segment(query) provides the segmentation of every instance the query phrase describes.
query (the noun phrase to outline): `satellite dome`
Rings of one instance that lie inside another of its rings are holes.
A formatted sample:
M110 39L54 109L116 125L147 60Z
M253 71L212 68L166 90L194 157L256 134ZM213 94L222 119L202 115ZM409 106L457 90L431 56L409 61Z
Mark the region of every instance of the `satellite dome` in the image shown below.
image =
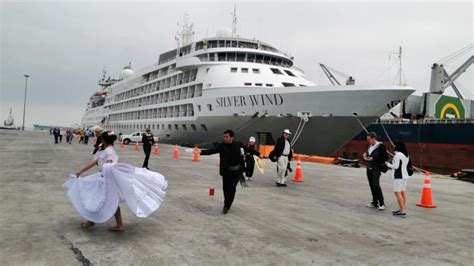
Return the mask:
M124 67L120 75L120 79L125 79L131 76L135 73L132 69L131 66L131 65L130 63L129 65Z
M228 28L224 27L224 28L219 29L216 34L216 37L232 37L232 30Z

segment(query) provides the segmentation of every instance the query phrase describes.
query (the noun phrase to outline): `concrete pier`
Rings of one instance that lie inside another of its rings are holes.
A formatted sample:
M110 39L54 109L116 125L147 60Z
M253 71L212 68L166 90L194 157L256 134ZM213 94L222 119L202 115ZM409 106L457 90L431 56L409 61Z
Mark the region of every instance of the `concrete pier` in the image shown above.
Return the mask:
M474 259L474 184L448 179L432 179L434 201L438 208L430 209L416 207L423 184L423 176L417 174L408 181L408 218L392 217L391 210L397 209L388 172L380 179L388 210L381 211L364 207L371 199L364 168L358 169L308 163L302 164L304 183L289 183L289 187L281 188L274 185L275 164L268 161L265 175L256 172L249 188L243 189L239 186L233 207L227 215L220 214L223 203L220 178L218 174L217 156L201 157L201 162L192 162L192 154L180 148L180 160L172 159L172 147L161 145L159 156L151 155L150 169L164 174L170 183L165 201L157 212L144 219L136 218L124 205L122 211L126 228L125 233L111 233L106 230L115 224L113 220L86 230L80 229L79 224L82 220L67 199L62 185L70 173L75 173L92 159L92 145L78 144L76 139L71 145L65 143L55 144L49 132L25 132L0 130L0 265L200 265L358 265L469 265ZM116 144L120 162L141 166L144 156L141 147L139 152L133 152L133 144L122 149ZM216 197L208 196L209 187L216 187Z

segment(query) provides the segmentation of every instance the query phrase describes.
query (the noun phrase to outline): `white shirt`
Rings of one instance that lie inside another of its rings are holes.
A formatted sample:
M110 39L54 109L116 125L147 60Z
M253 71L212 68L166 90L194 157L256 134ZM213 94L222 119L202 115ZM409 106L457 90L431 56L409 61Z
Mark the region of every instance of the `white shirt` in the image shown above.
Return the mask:
M380 143L381 142L377 142L373 145L369 145L368 152L368 156L371 156L372 152L379 147Z
M397 168L401 167L402 180L403 179L408 179L409 177L407 167L409 162L409 158L407 157L401 152L396 151L391 163L386 163L387 166L392 169L391 174L391 179L395 179L395 172Z
M117 163L118 161L118 156L113 148L113 147L110 146L105 149L97 152L94 157L95 160L97 160L97 164L100 170L102 170L102 166L110 160L113 162L111 163Z
M282 155L287 155L285 156L289 155L290 151L290 147L291 149L289 141L285 139L285 145L283 150Z

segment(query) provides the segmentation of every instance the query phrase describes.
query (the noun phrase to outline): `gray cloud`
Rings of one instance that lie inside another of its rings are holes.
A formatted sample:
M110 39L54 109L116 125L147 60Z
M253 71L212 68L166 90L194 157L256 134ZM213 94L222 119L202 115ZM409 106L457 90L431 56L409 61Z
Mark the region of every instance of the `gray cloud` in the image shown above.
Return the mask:
M195 24L196 39L214 35L219 28L231 26L232 3L205 2L201 3L142 2L138 3L126 2L3 2L1 8L1 98L0 119L6 119L8 108L12 107L18 125L22 114L24 81L23 74L30 74L27 115L27 125L57 123L67 125L79 122L89 96L98 89L97 81L105 64L111 76L118 76L122 67L131 61L134 68L141 68L156 62L159 54L175 47L176 24L186 10ZM383 75L379 75L389 66L388 52L397 50L400 44L404 49L404 70L408 83L421 92L428 90L431 63L473 42L472 30L472 2L466 2L298 2L243 2L237 4L238 20L238 33L243 37L260 39L294 55L296 65L304 70L311 80L323 84L328 83L316 64L321 61L341 71L352 75L364 84L390 84L395 76L396 68ZM473 88L472 69L461 80L465 88ZM451 71L463 61L459 59L446 67Z

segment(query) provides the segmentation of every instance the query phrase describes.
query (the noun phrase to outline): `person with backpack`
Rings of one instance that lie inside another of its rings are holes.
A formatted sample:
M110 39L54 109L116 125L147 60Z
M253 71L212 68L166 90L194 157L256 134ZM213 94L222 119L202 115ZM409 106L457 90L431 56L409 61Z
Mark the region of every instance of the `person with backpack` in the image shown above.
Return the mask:
M396 142L394 148L395 154L391 163L386 161L386 166L391 169L391 178L393 182L394 193L397 200L399 206L399 210L393 211L392 214L398 217L406 217L406 212L407 196L406 194L407 180L413 173L413 169L408 154L405 144L402 142Z
M388 155L384 144L377 140L377 136L375 132L371 132L367 134L367 139L369 146L367 152L363 154L363 157L368 163L366 172L372 196L372 202L366 205L367 207L372 208L377 208L380 210L385 210L386 208L384 202L383 194L380 185L380 179L381 173L384 173L388 171L388 167L384 164L388 159Z

